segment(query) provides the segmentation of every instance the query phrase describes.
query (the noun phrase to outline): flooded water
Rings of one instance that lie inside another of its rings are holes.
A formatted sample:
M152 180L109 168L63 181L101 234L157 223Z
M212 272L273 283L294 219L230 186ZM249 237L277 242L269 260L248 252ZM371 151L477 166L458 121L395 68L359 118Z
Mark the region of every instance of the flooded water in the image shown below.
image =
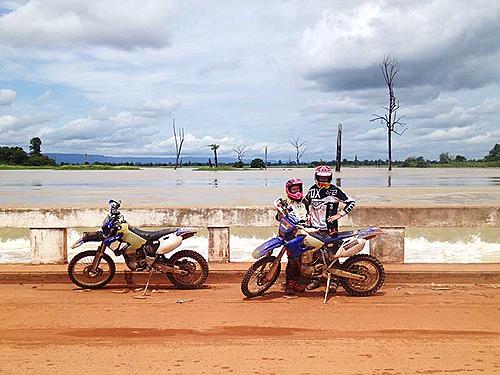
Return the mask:
M199 206L266 206L283 193L284 181L293 177L302 179L306 187L313 185L313 168L306 168L230 171L195 171L188 169L147 168L139 170L95 171L23 170L0 171L0 207L97 207L105 205L109 198L121 199L126 207ZM404 205L423 204L438 204L443 205L458 204L487 205L500 203L500 168L436 169L422 169L400 168L390 172L381 168L347 168L335 175L335 181L360 204Z
M252 206L270 206L275 198L282 195L284 182L291 177L302 178L306 187L313 185L313 168L205 172L188 169L177 169L148 168L143 170L121 171L66 171L44 170L0 171L0 207L105 207L108 198L121 199L123 208L183 206L195 207ZM336 182L361 205L498 205L500 201L500 168L490 169L395 169L391 173L381 168L348 168L335 175ZM467 263L482 262L500 262L500 231L496 228L407 228L405 242L405 262ZM0 228L0 263L30 262L29 235L28 230ZM250 261L252 250L266 239L274 235L275 228L233 228L231 238L231 261ZM207 255L208 241L206 231L186 241L186 246ZM77 239L82 229L69 229L69 243ZM69 257L75 252L70 250Z

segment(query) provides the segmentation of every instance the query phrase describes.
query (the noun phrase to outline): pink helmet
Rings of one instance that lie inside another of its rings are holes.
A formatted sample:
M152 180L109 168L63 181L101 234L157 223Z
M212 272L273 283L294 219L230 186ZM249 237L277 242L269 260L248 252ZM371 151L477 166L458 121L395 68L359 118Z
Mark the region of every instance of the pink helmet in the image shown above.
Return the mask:
M333 173L331 167L330 167L326 165L322 165L315 168L315 179L316 185L320 188L326 188L330 187L332 179ZM321 179L319 178L322 177Z
M302 180L293 178L287 181L285 186L285 190L288 197L289 198L296 201L300 201L303 197L303 184ZM300 190L298 192L292 193L290 189L291 189L292 186L299 186Z

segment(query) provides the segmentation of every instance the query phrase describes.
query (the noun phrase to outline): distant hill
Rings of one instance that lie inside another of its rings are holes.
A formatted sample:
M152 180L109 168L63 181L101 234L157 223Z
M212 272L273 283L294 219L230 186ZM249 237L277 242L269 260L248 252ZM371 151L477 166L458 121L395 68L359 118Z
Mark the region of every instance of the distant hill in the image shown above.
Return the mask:
M43 154L55 160L59 164L63 163L70 164L84 164L85 160L91 164L95 162L119 164L124 163L140 163L145 164L149 163L158 164L175 164L175 158L171 157L142 157L120 156L112 156L88 154L85 159L85 154L74 154L52 153L45 153ZM190 156L183 156L182 161L184 164L189 162L194 163L208 163L208 157ZM235 162L235 159L222 157L217 159L222 163L228 163ZM212 158L211 158L214 163L213 156Z

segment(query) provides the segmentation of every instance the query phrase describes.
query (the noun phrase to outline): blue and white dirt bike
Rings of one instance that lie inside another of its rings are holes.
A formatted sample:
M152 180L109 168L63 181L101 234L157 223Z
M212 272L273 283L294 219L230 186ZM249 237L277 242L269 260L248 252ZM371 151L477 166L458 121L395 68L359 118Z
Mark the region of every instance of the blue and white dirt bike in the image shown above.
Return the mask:
M289 255L299 260L300 273L307 278L326 278L327 282L324 301L326 303L332 279L339 280L342 286L347 293L354 296L371 296L384 284L385 272L381 263L376 257L366 254L358 254L365 246L366 241L383 233L378 227L371 227L354 231L340 232L333 236L322 236L317 229L301 226L291 212L280 211L282 217L279 224L279 231L277 236L267 241L255 249L252 256L258 260L248 269L241 283L241 290L244 295L249 298L261 295L269 289L278 279L281 269L281 259L287 249ZM274 249L282 248L277 256L273 256ZM342 264L340 258L347 258Z

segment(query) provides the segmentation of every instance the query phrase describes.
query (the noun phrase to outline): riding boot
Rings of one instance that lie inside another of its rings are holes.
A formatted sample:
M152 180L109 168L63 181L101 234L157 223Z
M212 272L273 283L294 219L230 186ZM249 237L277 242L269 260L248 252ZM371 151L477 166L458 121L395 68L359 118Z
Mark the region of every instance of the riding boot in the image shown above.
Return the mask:
M300 271L298 263L296 259L289 258L286 268L285 275L286 273L285 291L285 295L293 295L297 292L304 292L305 288L299 284L298 280L300 276Z
M306 287L307 290L313 290L317 288L321 285L320 280L316 278L313 278L309 284Z

